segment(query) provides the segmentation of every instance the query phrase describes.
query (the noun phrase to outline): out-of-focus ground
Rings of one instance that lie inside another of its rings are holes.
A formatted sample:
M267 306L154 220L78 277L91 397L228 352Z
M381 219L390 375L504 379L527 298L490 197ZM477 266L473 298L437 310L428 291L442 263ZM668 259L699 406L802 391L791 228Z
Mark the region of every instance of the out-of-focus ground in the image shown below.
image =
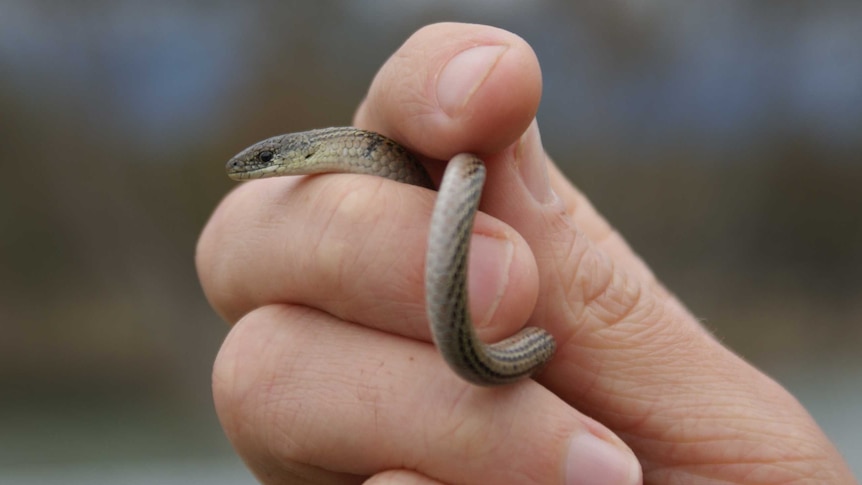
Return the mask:
M834 440L858 475L862 475L862 117L862 3L607 1L593 5L561 1L507 2L252 2L199 4L121 1L56 2L0 0L0 387L0 483L253 483L219 429L208 386L211 364L227 328L206 304L196 280L192 256L197 235L220 198L234 185L222 173L225 160L252 141L283 132L348 123L377 68L417 27L443 19L494 24L520 34L534 47L543 67L545 90L539 117L547 150L680 298L730 347L790 387Z

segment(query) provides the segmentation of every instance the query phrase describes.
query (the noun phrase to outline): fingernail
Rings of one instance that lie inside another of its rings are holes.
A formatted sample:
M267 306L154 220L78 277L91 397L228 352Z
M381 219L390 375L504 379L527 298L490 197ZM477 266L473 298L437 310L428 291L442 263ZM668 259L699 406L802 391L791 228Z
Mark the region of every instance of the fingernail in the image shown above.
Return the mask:
M475 234L472 238L469 258L468 289L471 313L474 317L474 325L478 327L488 324L495 312L504 294L509 281L509 270L514 253L514 244L507 239Z
M437 96L439 105L446 114L451 117L456 117L468 103L474 93L480 88L508 47L499 45L473 47L461 52L451 59L439 74L437 85Z
M587 432L583 432L572 438L567 458L565 479L567 485L636 485L642 483L642 474L640 466L636 459L632 454L613 445Z
M523 182L535 200L543 205L555 199L551 189L547 171L546 158L539 131L537 122L535 118L519 140L515 153L515 158L518 169Z

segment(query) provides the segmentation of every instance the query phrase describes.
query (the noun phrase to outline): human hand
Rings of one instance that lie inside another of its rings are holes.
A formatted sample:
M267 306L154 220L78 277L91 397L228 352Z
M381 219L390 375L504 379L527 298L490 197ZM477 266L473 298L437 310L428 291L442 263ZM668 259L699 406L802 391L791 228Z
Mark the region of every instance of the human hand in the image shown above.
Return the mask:
M558 339L557 355L538 378L502 388L478 388L462 382L447 368L431 344L424 311L423 274L424 251L433 192L372 177L351 175L266 179L242 185L224 200L201 235L196 262L204 290L215 309L234 326L215 361L213 388L218 414L229 438L252 471L265 483L355 483L370 477L372 483L636 483L656 483L855 483L842 459L803 408L783 388L720 345L655 279L650 271L543 153L535 118L541 90L540 68L529 46L509 32L478 25L438 24L420 30L383 66L355 117L355 126L381 132L427 158L429 171L440 176L444 161L465 150L483 155L489 176L471 244L470 305L479 334L493 342L528 324L546 328Z

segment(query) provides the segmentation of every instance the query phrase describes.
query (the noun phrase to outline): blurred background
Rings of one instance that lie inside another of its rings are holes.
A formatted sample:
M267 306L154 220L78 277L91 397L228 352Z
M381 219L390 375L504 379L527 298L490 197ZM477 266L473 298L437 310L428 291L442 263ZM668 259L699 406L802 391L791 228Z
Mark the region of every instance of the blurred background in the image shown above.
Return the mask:
M227 327L204 301L192 263L196 238L215 205L235 185L224 176L223 163L247 144L278 133L348 123L377 68L417 27L450 19L490 24L518 33L533 46L543 67L545 90L539 117L547 150L679 297L731 348L782 382L799 398L862 476L862 110L862 3L854 0L826 2L547 1L165 2L103 1L61 2L0 0L0 241L0 483L254 483L218 427L210 395L210 369Z

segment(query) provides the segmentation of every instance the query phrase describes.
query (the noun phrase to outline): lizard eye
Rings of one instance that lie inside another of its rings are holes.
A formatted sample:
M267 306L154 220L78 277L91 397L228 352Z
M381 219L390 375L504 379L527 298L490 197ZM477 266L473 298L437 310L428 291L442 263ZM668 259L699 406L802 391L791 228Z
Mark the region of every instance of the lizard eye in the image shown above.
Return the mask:
M274 156L273 152L268 150L266 150L257 154L257 159L264 163L270 163L272 160Z

